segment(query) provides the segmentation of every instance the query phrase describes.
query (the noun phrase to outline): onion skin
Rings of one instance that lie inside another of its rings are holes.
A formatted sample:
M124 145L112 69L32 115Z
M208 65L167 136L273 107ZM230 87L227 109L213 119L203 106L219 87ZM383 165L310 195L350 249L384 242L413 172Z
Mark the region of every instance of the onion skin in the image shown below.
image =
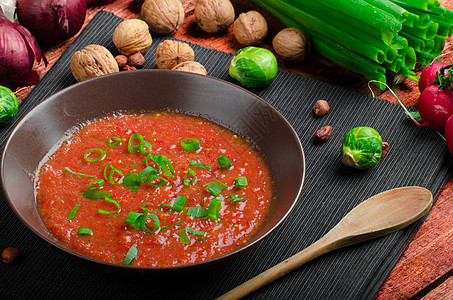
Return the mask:
M420 92L422 92L428 87L432 85L433 85L433 81L436 79L436 75L439 70L443 67L449 65L446 63L434 63L429 65L422 71L422 72L419 79L419 88Z
M452 154L453 156L453 117L451 116L447 121L445 125L445 137L450 154Z
M24 25L36 38L41 43L51 45L60 43L74 36L81 28L84 22L86 14L86 0L17 0L17 14L20 24Z
M431 85L422 92L418 101L418 110L423 121L423 127L427 127L440 132L444 132L446 123L450 116L453 115L453 93L450 88L444 89L439 89L437 85Z

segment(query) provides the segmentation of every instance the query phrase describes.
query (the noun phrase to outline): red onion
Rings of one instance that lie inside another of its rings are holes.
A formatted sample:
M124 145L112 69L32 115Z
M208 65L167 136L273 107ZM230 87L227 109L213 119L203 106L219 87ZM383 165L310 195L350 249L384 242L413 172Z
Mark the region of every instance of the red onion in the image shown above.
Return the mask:
M445 137L449 151L453 156L453 116L452 116L450 117L449 117L445 125Z
M80 29L84 22L86 14L86 0L17 0L17 13L20 24L25 25L40 43L51 44L57 44L70 38L76 34Z
M114 0L86 0L86 4L89 5L97 6L102 5L103 5L116 1Z
M28 30L24 27L14 23L7 19L0 7L0 84L7 86L13 89L17 86L22 86L30 84L35 84L39 78L36 74L29 73L32 68L35 58L38 63L43 60L47 66L47 61L40 48L36 40Z

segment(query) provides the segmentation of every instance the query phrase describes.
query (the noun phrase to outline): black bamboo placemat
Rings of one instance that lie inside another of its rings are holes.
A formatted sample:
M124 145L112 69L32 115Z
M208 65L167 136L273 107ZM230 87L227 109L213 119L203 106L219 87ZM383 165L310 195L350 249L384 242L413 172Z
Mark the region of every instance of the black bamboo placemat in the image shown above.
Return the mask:
M404 117L402 110L396 105L291 73L280 69L275 80L268 88L251 90L271 104L285 116L298 133L305 151L307 170L303 192L295 208L281 226L264 240L235 258L206 271L180 277L164 278L135 277L127 275L109 274L53 248L37 237L22 224L9 207L4 195L0 192L0 248L17 247L23 252L22 260L16 265L0 264L0 298L7 299L142 299L213 299L310 245L334 226L348 211L369 197L387 189L409 185L423 186L436 193L450 174L452 160L444 143L437 134L427 129L419 129ZM249 299L372 299L396 262L417 224L379 239L333 252L310 263L250 295ZM18 115L12 123L0 129L0 141L2 149L12 128L30 109L50 95L76 82L71 73L69 63L72 53L93 42L106 46L114 55L118 53L112 41L113 30L121 19L108 12L99 12L22 103ZM390 145L390 152L378 165L368 170L357 170L344 166L340 161L340 145L345 132L357 126L370 126L376 128ZM209 75L236 83L228 74L228 66L233 55L193 45L196 59L205 66ZM322 145L314 145L313 140L314 132L325 125L330 125L334 128L330 140ZM323 118L314 118L312 108L317 99L326 99L331 105L331 112ZM146 54L146 68L156 68L154 56L157 45L167 37L153 35L153 44Z

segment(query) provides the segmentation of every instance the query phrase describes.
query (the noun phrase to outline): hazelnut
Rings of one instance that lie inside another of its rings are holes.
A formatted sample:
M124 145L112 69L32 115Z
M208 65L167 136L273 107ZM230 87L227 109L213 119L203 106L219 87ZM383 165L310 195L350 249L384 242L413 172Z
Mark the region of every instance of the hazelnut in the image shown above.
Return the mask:
M136 53L130 56L129 57L127 60L127 64L136 68L140 68L144 65L145 61L145 59L142 53L140 52L136 52Z
M119 68L122 68L127 65L128 61L128 58L124 55L119 55L115 56L115 59L118 64Z
M197 62L193 61L187 61L179 64L172 68L172 70L185 71L199 74L203 75L207 75L207 72L204 66L201 64Z
M91 44L76 52L72 55L70 63L71 70L73 75L78 82L82 81L100 76L111 73L119 72L118 63L108 49L103 46L95 44Z
M127 65L123 67L122 71L126 71L137 70L137 68L133 66Z
M314 139L315 143L320 144L322 144L326 142L330 137L332 133L332 126L324 126L315 133Z
M182 62L189 61L194 61L194 52L189 44L174 40L166 40L159 44L156 50L156 64L159 69L171 69Z
M2 261L7 264L14 264L17 260L19 256L19 250L16 248L6 248L2 251L1 255L2 257Z
M315 104L313 108L313 109L315 116L320 117L324 116L325 115L329 112L330 108L330 107L327 101L323 100L318 100Z
M235 16L234 8L232 4L229 0L197 0L195 4L194 13L194 19L198 26L204 31L210 33L215 33L224 30L233 24Z
M120 53L127 56L131 55L137 52L144 52L148 50L152 43L152 37L149 31L149 27L145 21L137 19L129 19L121 22L116 28L113 35L113 42L117 48Z
M389 150L389 146L388 142L382 142L382 149L381 158L384 158L385 157Z
M287 60L292 60L301 61L305 59L309 54L312 46L309 37L305 32L300 30L296 28L285 28L278 33L274 38L272 42L273 47L276 53L284 59Z
M267 35L268 29L266 20L259 12L255 11L250 11L246 13L241 13L234 23L234 32L236 40L243 45L247 46L260 44Z
M140 14L142 19L147 23L151 31L161 34L169 34L173 32L177 27L182 26L184 19L184 8L180 0L145 0L142 5Z

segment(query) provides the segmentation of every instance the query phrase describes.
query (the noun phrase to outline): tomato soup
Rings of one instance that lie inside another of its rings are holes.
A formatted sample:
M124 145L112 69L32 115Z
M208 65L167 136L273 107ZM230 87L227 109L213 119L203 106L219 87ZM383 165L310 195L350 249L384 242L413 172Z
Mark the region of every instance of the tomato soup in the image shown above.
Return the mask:
M39 213L45 225L56 238L73 250L90 257L112 263L146 267L166 267L195 263L218 257L233 251L248 241L265 219L271 204L273 195L271 174L262 156L252 145L232 132L206 119L172 112L136 114L117 113L82 125L72 131L42 162L36 173L35 190Z

